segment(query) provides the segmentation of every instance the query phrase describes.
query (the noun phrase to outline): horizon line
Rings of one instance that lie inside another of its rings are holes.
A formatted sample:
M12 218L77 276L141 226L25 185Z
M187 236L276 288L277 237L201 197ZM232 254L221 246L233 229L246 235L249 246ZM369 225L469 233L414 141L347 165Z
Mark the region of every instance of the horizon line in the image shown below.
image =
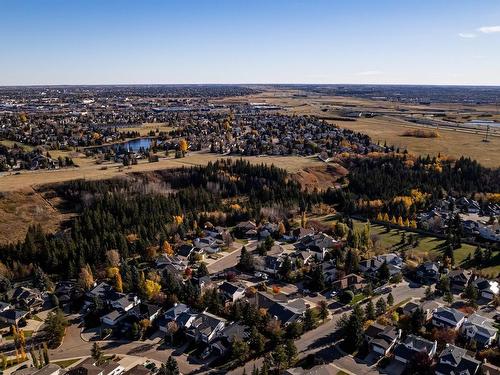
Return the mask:
M240 83L236 82L232 83L215 83L206 82L202 83L60 83L38 84L0 84L0 88L15 88L58 87L112 87L151 86L305 86L340 86L344 85L353 86L427 86L450 87L487 87L491 88L496 87L500 87L500 83L487 84L467 83Z

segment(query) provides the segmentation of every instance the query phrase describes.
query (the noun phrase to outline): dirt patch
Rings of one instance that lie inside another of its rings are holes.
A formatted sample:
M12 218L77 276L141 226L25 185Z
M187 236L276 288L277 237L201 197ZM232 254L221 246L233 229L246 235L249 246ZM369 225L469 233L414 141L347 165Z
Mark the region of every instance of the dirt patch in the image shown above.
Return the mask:
M23 239L29 226L32 225L40 224L46 232L54 232L58 230L62 222L68 218L57 210L37 192L32 189L26 189L21 191L11 192L0 192L0 243L7 243L16 242Z
M348 174L348 170L336 163L314 167L307 167L293 174L293 179L300 183L305 190L312 191L316 188L320 191L339 186L338 180Z

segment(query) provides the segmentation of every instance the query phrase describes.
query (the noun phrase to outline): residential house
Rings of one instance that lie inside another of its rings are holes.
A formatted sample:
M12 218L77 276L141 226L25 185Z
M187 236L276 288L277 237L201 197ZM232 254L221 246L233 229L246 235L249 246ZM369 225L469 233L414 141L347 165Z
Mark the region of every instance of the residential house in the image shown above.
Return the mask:
M362 290L366 285L364 278L356 274L350 274L338 280L333 283L333 288L338 291L345 290L351 290L355 292Z
M217 253L221 250L221 247L225 244L222 240L209 236L201 238L196 238L193 242L194 247L195 247L198 252L203 251L203 252L212 254Z
M291 235L294 240L297 241L301 240L304 237L309 235L313 235L315 232L313 228L306 228L300 227L295 229L294 228L291 232Z
M298 241L295 245L297 249L302 250L309 250L313 252L315 257L319 260L323 260L325 256L328 251L339 247L341 243L330 236L321 232L316 234L310 234L305 236Z
M369 346L371 351L379 355L383 356L387 355L394 346L401 335L401 331L396 328L392 326L385 326L375 322L368 327L365 331L365 339Z
M421 303L411 301L406 304L402 309L402 313L407 316L411 316L418 307L424 312L424 319L426 323L431 320L434 313L438 308L442 306L439 302L430 300L432 301L425 301Z
M21 309L26 310L32 313L35 312L40 311L43 305L44 301L42 293L38 289L23 287L19 287L14 289L11 300L15 305Z
M478 230L481 237L489 241L498 242L500 242L500 224L497 220L494 224L486 225L480 224Z
M456 330L460 329L460 328L465 321L465 314L453 308L445 307L438 307L432 316L432 323L435 327L446 328L450 328Z
M394 350L394 358L398 361L404 364L408 364L412 359L416 353L420 352L424 352L431 358L435 355L437 348L437 341L432 342L418 336L412 335L408 335L403 342L397 345Z
M165 333L169 333L169 326L170 322L176 321L177 327L181 327L181 322L180 321L182 317L189 316L188 311L189 313L189 307L184 304L178 304L176 303L173 307L166 311L163 315L158 318L158 324L160 331ZM197 314L192 314L191 318L193 319ZM182 325L185 326L187 319Z
M139 321L143 320L147 320L153 323L157 319L161 312L161 307L153 304L145 303L141 302L141 303L136 305L128 311L129 316L133 316Z
M224 299L229 302L234 302L244 297L245 295L245 288L242 287L226 281L224 281L219 287L219 291L220 291Z
M200 341L207 344L211 342L216 336L219 332L223 330L226 324L226 320L210 313L206 312L202 312L195 317L192 321L189 327L186 332L186 335L197 342Z
M484 298L490 301L494 299L494 297L498 295L499 293L499 285L497 281L489 280L479 277L473 281L473 284L477 289L479 293L480 297Z
M289 324L298 320L302 319L308 306L305 300L301 298L285 302L276 302L272 304L269 308L267 312L272 318L281 322L281 324L285 326Z
M456 200L456 206L462 210L463 212L472 213L478 214L480 212L481 208L478 202L474 200L463 197L462 197Z
M0 321L4 322L11 325L16 325L16 327L23 318L24 320L29 313L30 312L17 309L7 309L1 312L0 313Z
M468 354L465 349L453 345L447 344L446 348L442 352L439 357L438 362L435 368L435 375L472 375L476 374L481 363Z
M248 238L257 236L257 226L255 222L251 221L246 221L244 222L240 222L240 223L236 225L235 230L238 236L242 237L246 237Z
M152 373L151 370L150 370L143 365L137 365L132 368L128 370L123 374L126 375L149 375Z
M196 254L202 254L201 250L196 249L194 246L188 243L184 243L176 247L175 251L176 255L185 259L189 259Z
M448 277L450 282L450 287L452 291L459 292L463 292L467 286L472 276L472 272L467 270L463 270L459 269L461 270L453 270L448 273Z
M40 368L34 367L29 367L20 369L13 372L11 373L14 375L58 375L64 373L60 366L57 365L52 363L50 363Z
M432 262L425 262L416 269L416 275L422 284L430 284L435 283L440 279L439 264Z
M236 340L244 342L248 341L250 335L248 331L248 327L244 325L238 323L234 323L227 326L219 333L217 338L210 344L211 350L220 356L222 356L228 353L231 347L231 344Z
M479 347L487 347L491 345L497 336L497 328L494 327L494 320L482 316L478 314L471 314L466 320L462 326L462 332L465 337L470 340L474 340Z
M398 254L390 253L389 254L379 255L367 260L364 260L359 263L359 270L367 276L370 277L376 277L379 269L383 264L384 262L387 264L389 271L391 277L401 273L403 264L402 258L397 255Z
M482 374L485 375L500 375L500 367L498 366L492 365L494 364L489 363L485 360L482 364L481 366Z

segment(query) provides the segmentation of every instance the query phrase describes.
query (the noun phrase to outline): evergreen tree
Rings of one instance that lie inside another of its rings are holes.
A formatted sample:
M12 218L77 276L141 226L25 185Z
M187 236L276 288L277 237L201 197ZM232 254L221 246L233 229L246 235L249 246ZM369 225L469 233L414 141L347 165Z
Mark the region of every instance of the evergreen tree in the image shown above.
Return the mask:
M97 342L94 342L94 343L91 349L91 356L94 360L98 366L104 363L104 354L102 351L102 350Z
M376 318L376 314L375 307L371 298L366 305L365 310L365 316L367 320L375 320Z
M393 293L389 293L387 297L387 305L391 307L393 306L394 302L394 298L392 294Z
M387 305L384 299L382 297L380 298L379 298L376 304L376 314L379 316L384 314L387 310Z

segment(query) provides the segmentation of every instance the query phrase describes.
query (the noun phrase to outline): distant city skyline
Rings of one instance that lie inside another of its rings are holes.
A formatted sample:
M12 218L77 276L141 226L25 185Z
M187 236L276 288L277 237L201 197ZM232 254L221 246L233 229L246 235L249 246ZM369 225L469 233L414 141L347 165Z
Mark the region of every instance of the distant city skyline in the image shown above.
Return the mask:
M3 54L0 58L0 85L151 84L302 84L422 84L445 85L500 85L500 1L444 0L407 1L383 0L336 1L332 0L255 0L173 1L89 0L6 0L1 2L0 40Z

